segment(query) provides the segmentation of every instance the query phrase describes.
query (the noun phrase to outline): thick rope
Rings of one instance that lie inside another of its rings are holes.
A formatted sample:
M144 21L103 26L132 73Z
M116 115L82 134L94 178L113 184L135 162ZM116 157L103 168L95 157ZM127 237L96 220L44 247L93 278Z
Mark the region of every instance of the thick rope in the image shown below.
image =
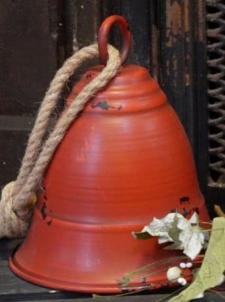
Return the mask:
M59 69L51 83L49 88L43 100L40 108L32 131L30 135L25 153L17 179L6 186L3 190L0 205L0 238L5 237L20 237L25 235L29 222L31 213L30 209L33 208L35 201L34 192L36 192L42 180L43 174L57 147L63 138L68 128L93 95L105 86L116 74L121 64L119 53L114 47L108 45L109 58L107 63L99 75L95 78L87 85L83 89L68 108L66 108L60 117L46 140L44 140L49 124L50 117L56 105L63 88L65 84L78 67L85 61L98 57L98 50L97 43L82 49L65 61L64 65Z

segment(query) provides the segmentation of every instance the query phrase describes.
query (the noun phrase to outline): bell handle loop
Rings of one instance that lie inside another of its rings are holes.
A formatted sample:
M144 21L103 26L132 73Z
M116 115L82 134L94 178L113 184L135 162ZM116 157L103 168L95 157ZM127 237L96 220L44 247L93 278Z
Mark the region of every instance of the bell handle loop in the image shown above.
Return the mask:
M99 55L101 63L105 65L108 59L108 49L107 49L109 33L110 33L112 26L117 25L118 25L122 34L123 39L123 43L121 51L121 61L123 64L126 60L131 46L131 34L129 29L129 25L127 21L124 17L117 15L112 15L104 20L104 21L101 25L98 34L98 43Z

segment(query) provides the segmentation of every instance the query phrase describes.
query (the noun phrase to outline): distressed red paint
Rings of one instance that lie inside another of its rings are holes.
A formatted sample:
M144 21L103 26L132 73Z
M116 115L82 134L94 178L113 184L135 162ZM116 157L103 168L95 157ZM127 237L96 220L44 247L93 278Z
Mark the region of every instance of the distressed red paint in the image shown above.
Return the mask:
M46 173L44 181L44 192L40 195L33 219L27 238L10 260L10 267L16 274L29 281L45 286L63 290L107 293L121 291L119 282L125 274L149 263L166 259L173 255L170 251L164 250L157 244L157 240L143 241L135 240L130 233L138 231L154 217L162 217L172 210L191 215L194 209L198 209L201 219L207 220L208 216L198 184L191 148L184 130L173 109L168 103L165 95L156 82L151 77L146 69L135 65L122 66L117 75L106 88L93 97L80 116L72 125L55 153ZM68 106L85 85L101 71L104 66L98 66L87 72L73 89L68 100ZM145 281L157 288L167 285L165 270L163 274L159 273ZM135 283L136 288L143 285L140 280Z

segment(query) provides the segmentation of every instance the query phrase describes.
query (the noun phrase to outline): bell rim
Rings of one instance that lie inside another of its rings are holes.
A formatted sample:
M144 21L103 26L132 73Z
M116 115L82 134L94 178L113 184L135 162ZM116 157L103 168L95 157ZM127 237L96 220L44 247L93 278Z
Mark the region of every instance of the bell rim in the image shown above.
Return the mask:
M162 280L161 274L155 275L154 280L150 287L148 286L144 287L142 282L135 282L135 284L130 286L126 288L120 288L117 281L115 279L115 283L105 283L93 284L73 282L64 281L53 278L50 278L33 273L23 268L16 262L14 257L16 249L9 258L8 262L10 270L17 276L21 278L25 281L37 286L40 286L48 289L55 290L70 292L84 293L89 294L119 294L127 292L127 293L142 289L150 291L163 288L175 288L180 285L176 283L171 283L166 280Z
M99 284L93 285L83 283L73 282L67 282L53 278L49 278L30 272L19 265L15 259L14 255L16 251L9 257L8 263L10 270L19 277L29 283L43 287L54 290L58 290L72 292L89 293L89 294L93 293L110 294L118 294L124 292L124 290L118 286L118 284L115 279L115 284L112 283L111 286L109 283L105 284ZM136 284L136 286L131 289L136 290L144 285L140 283L140 285Z

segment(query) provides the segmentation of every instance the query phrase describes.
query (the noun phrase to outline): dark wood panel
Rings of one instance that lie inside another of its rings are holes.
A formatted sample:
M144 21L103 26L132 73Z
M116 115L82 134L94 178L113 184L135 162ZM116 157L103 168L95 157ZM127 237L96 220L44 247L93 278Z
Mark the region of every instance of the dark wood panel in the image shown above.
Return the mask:
M95 42L97 33L100 23L100 10L101 1L97 0L65 0L62 8L63 12L64 39L66 52L66 56L70 56L74 52L83 47Z
M179 116L185 128L191 142L196 160L201 187L204 193L206 193L207 183L207 170L208 140L206 82L206 63L205 28L203 20L205 19L204 5L204 1L172 0L162 1L159 1L158 9L160 12L160 17L158 26L160 30L159 61L159 80L168 97L169 101L175 109Z
M54 73L57 67L57 5L58 1L52 1L6 0L0 2L0 62L1 69L0 78L0 114L14 115L35 113L35 112Z
M4 130L0 131L0 145L1 149L0 154L0 187L1 187L10 181L14 180L16 177L24 152L27 140L28 135L28 131L22 131L16 130L10 131Z
M22 131L30 131L34 122L34 118L36 117L26 116L19 116L11 115L13 116L7 115L0 115L0 130L3 131L17 131L15 132Z
M160 83L166 92L170 102L175 108L188 132L193 144L195 144L193 130L194 132L193 105L194 101L193 80L193 60L194 56L193 51L193 35L191 23L193 20L191 16L192 10L191 8L192 2L186 0L182 1L177 1L170 0L166 1L161 1L159 8L161 12L160 29Z

